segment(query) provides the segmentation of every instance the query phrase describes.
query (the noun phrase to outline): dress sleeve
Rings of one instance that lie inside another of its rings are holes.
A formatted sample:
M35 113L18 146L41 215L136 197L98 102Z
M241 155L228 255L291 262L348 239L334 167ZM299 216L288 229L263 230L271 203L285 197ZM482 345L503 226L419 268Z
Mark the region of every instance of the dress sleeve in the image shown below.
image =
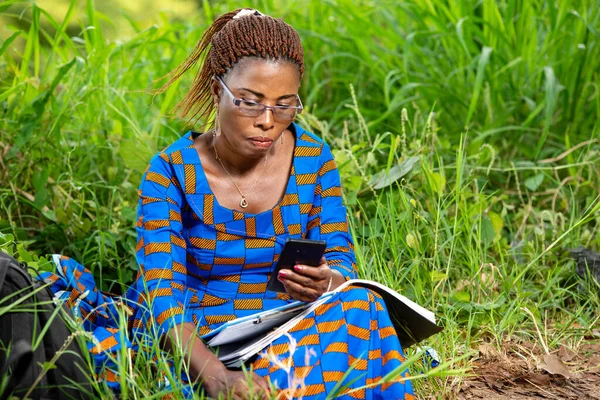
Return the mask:
M145 308L149 311L160 336L168 332L173 326L186 322L184 314L186 275L186 242L182 235L183 228L181 214L184 201L184 195L176 178L167 154L161 153L153 158L142 179L139 192L137 232L138 242L136 250L136 256L140 269L137 286L144 303Z
M325 256L330 267L340 272L347 280L356 278L357 274L353 240L349 232L346 207L343 205L341 187L340 175L329 146L324 142L321 154L312 209L309 214L306 238L316 240L326 240Z

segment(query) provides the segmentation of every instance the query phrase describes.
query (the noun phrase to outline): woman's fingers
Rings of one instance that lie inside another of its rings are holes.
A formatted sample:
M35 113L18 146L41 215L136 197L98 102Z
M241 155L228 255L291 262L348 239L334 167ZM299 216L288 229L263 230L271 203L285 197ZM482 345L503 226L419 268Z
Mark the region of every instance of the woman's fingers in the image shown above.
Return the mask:
M291 282L299 285L302 287L310 289L318 289L320 279L289 270L281 270L278 275L278 279L283 283ZM309 268L315 268L314 266Z
M326 265L316 267L298 264L294 266L293 270L284 269L279 271L279 278L282 278L291 280L301 284L309 285L313 282L324 281L328 281L328 280L332 273L331 269Z
M244 383L236 388L236 394L239 393L243 399L255 399L258 394L261 400L268 400L270 391L269 387L266 380L262 377L256 374L257 373L252 373L251 380L251 384L244 380ZM250 384L252 389L250 391Z
M253 384L258 386L258 393L261 397L261 399L266 400L270 399L270 389L269 384L267 380L261 376L256 374L257 373L253 373Z
M290 280L283 280L283 283L286 289L286 292L294 299L308 302L316 300L320 295L320 294L317 290Z
M294 266L293 270L286 269L279 271L278 278L284 285L288 294L295 299L303 301L314 301L327 290L328 284L332 276L332 271L327 264L325 257L322 258L318 267L299 264Z
M238 375L233 388L233 394L235 399L245 400L250 399L255 399L258 394L261 400L269 400L270 396L269 397L270 389L267 380L253 372L251 378L251 383L247 381L246 377L243 372L237 371Z
M321 257L320 264L319 266L323 266L323 265L327 266L327 261L324 255Z
M327 265L323 265L318 267L314 267L303 265L295 265L294 270L297 274L305 277L309 277L315 280L324 280L328 279L331 274L331 269Z

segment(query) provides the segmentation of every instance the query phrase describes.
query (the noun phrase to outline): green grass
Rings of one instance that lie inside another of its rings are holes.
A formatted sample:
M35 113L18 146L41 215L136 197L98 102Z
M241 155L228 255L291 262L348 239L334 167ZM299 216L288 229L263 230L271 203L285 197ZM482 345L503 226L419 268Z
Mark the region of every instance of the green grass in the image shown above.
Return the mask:
M513 0L376 2L326 1L279 2L274 1L244 2L285 20L299 30L305 47L307 70L300 92L308 111L299 118L305 127L321 135L332 145L341 173L362 276L382 281L436 312L446 330L428 341L450 365L415 377L415 387L422 397L451 397L458 387L454 376L464 377L477 355L471 351L486 340L499 348L509 340L541 342L552 350L563 344L576 348L598 323L599 302L597 287L581 285L566 249L582 246L600 250L600 205L600 96L597 89L600 66L600 8L596 1L526 2ZM189 53L207 25L207 17L238 7L239 2L206 3L197 16L181 21L156 18L156 25L143 29L130 17L100 14L92 1L75 1L60 21L31 2L4 2L0 9L13 28L0 47L0 246L40 269L51 268L44 254L63 252L91 269L104 290L119 292L134 277L136 187L150 157L183 133L184 124L168 114L191 82L191 75L154 100L147 91ZM140 357L132 364L120 363L132 397L158 397L147 361ZM127 38L108 37L111 18L129 22L135 34ZM156 360L159 370L167 371L164 358Z

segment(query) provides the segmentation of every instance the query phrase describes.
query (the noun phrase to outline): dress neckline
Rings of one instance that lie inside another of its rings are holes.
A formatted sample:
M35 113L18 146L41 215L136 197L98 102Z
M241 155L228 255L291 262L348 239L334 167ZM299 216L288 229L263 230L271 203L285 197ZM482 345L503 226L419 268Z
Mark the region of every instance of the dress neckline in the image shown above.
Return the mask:
M290 178L293 172L296 168L296 162L297 158L295 153L297 148L300 135L298 134L296 124L292 123L288 128L291 132L294 138L294 147L292 155L292 161L287 180L284 193L273 207L259 213L250 213L229 208L222 205L211 187L204 170L201 158L196 148L192 146L200 167L199 169L200 177L205 183L207 189L214 199L214 205L218 206L221 209L233 213L238 213L242 214L247 218L255 218L264 215L270 214L275 210L279 209L290 189ZM199 136L201 133L189 131L186 137L193 141L195 137Z

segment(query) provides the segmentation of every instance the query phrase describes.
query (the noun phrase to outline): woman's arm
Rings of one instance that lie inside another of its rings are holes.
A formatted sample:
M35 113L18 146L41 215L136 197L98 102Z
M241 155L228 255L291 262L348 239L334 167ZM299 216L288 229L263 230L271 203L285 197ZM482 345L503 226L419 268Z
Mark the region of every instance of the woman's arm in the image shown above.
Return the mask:
M186 275L186 242L182 234L183 229L181 215L181 210L184 203L184 195L175 183L176 179L168 157L164 152L154 157L143 176L139 191L137 231L138 242L136 249L136 257L140 270L136 284L139 291L139 301L149 311L141 317L140 326L146 326L147 319L152 317L155 324L154 328L158 336L162 336L174 326L187 322L184 314Z
M300 265L295 266L293 271L283 270L279 272L278 278L284 285L288 294L294 299L304 301L313 301L327 291L335 289L347 280L357 277L353 240L349 232L345 207L342 200L340 175L328 145L324 143L322 148L313 202L308 221L306 238L314 240L325 240L327 244L324 256L319 266L315 267Z
M143 280L145 290L140 297L158 325L156 329L163 348L170 351L176 348L183 352L190 378L195 381L200 380L209 395L216 398L221 393L231 393L235 399L244 399L250 396L268 392L268 385L265 379L255 374L251 376L251 387L242 371L229 371L204 344L197 334L197 330L190 318L185 315L184 310L186 302L186 242L182 234L183 230L181 211L185 201L185 197L174 173L167 154L161 153L152 160L142 180L139 193L138 222L137 227L138 243L136 256L141 270L139 278ZM142 321L144 327L146 321Z
M347 211L342 199L341 178L329 146L324 142L321 154L314 199L312 209L309 214L306 238L316 240L325 240L327 244L325 256L328 265L334 272L334 288L348 279L357 278L356 263L353 240L350 234L347 219Z

